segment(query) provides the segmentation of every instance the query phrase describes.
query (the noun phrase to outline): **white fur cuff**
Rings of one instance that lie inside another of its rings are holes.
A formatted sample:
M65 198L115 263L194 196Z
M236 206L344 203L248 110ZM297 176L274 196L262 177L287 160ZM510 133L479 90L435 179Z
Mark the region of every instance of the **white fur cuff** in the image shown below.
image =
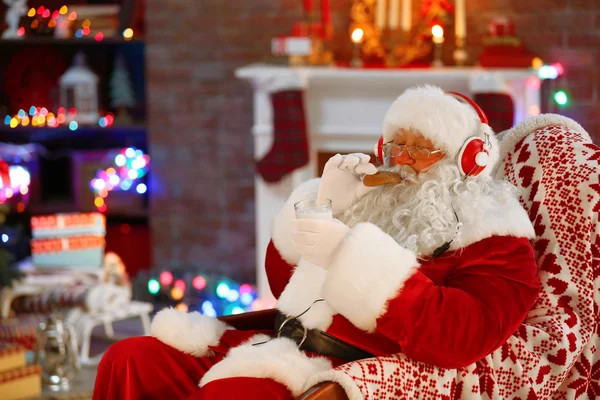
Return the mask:
M316 328L322 330L326 330L331 324L334 312L328 304L322 301L315 303L315 300L322 298L322 286L327 272L319 266L310 263L301 258L288 284L280 296L277 303L277 309L286 315L292 316L302 315L299 318L303 325L310 329Z
M354 227L344 241L327 273L323 288L323 296L333 309L344 316L357 327L367 331L374 331L377 318L386 312L386 304L389 299L396 296L406 280L414 273L418 264L415 253L400 246L395 240L373 224L369 223L361 223Z
M270 339L267 335L255 335L247 342L230 350L227 356L221 361L213 366L204 376L199 383L201 387L212 381L232 377L246 377L269 378L287 386L295 396L300 395L305 389L307 381L312 376L332 368L331 363L324 357L308 357L296 347L295 341L285 338ZM267 341L254 347L252 344Z
M320 179L316 178L305 182L298 186L292 193L284 205L283 209L278 213L274 219L272 237L273 243L284 260L291 265L296 265L300 259L300 255L296 251L293 244L291 236L291 223L295 218L294 204L299 201L304 199L315 198L319 189Z
M216 346L225 330L229 328L226 324L213 317L202 315L198 312L185 313L172 308L165 308L158 312L153 319L151 326L151 335L155 337L164 343L183 352L196 357L201 357L210 354L209 346Z

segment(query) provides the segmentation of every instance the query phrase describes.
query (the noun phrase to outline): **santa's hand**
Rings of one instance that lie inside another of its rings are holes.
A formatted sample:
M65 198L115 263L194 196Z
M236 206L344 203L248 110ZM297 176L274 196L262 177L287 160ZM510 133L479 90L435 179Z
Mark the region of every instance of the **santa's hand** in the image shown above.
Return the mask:
M298 219L293 221L292 226L292 239L295 248L302 258L311 263L326 269L329 266L336 251L348 233L350 229L340 221L336 219L330 220L306 219Z
M337 214L345 210L354 202L375 188L363 186L361 177L366 174L371 175L377 173L377 169L374 165L370 163L370 156L362 153L352 153L344 156L337 154L328 160L325 165L318 193L318 198L323 199L331 199L333 213Z

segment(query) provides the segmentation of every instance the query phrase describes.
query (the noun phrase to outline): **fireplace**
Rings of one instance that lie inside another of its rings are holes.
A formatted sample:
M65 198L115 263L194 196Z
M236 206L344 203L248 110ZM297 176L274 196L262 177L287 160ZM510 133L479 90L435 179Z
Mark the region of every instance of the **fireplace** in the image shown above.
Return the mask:
M538 114L540 107L540 84L534 70L524 69L447 68L413 69L349 69L318 67L300 67L294 68L259 65L251 65L237 70L236 76L251 83L254 90L254 124L252 129L255 159L260 160L270 149L273 139L271 104L269 100L269 93L286 88L298 88L304 90L310 148L310 161L306 166L293 172L274 185L267 183L257 174L255 178L257 286L261 300L271 303L272 299L264 271L265 252L270 239L272 221L293 189L303 181L316 177L329 154L352 152L372 153L374 144L381 134L381 124L388 107L398 95L408 87L421 84L437 85L448 91L456 91L472 96L478 93L505 93L511 96L515 105L514 124L529 116Z

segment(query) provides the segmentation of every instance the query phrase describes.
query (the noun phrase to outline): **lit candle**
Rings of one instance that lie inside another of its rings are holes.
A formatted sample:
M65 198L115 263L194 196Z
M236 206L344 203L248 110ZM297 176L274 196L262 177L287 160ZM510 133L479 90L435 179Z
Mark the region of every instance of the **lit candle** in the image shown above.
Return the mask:
M387 0L377 0L377 6L376 10L375 23L376 27L380 29L385 29L386 11Z
M393 30L393 29L397 29L399 26L399 16L400 12L399 3L400 0L390 0L389 14L388 17L389 18L388 23L389 28Z
M443 36L444 32L443 28L439 25L434 25L431 30L433 38L434 48L434 55L433 66L438 67L443 66L442 57L442 45L444 42L444 38Z
M465 0L456 0L455 5L455 34L457 38L462 38L462 39L466 38L466 19L465 4Z
M353 57L350 63L351 67L362 67L363 63L360 57L360 49L361 43L364 33L361 28L357 28L353 30L351 35L351 39L353 43Z
M329 0L321 0L321 4L322 22L324 29L327 29L327 26L331 25L331 12Z
M405 32L409 32L411 29L412 13L411 4L411 0L403 0L402 7L402 30Z
M443 28L439 25L435 25L432 27L432 31L433 41L436 44L440 44L444 42L444 32Z

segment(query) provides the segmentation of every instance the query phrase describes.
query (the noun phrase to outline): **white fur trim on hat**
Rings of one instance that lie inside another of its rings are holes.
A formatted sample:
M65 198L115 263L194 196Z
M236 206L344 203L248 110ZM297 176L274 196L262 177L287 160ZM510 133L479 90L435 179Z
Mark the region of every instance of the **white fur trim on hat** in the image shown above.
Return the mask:
M282 258L290 265L296 265L300 259L300 255L295 250L291 236L292 229L291 224L295 217L294 204L301 200L312 198L316 198L320 182L320 178L316 178L307 181L299 185L292 193L280 211L274 219L272 237L273 243L279 252Z
M220 339L226 329L230 328L227 324L215 318L203 315L198 312L185 313L172 308L164 308L156 314L151 323L151 335L166 344L183 352L196 357L201 357L210 354L209 346L214 346L218 345Z
M277 309L286 315L291 316L303 315L299 318L303 325L310 329L315 329L326 330L330 325L333 318L334 312L326 301L314 302L318 299L322 299L322 286L327 272L321 267L310 263L305 260L301 259L292 276L289 282L280 296L277 303Z
M392 141L398 129L413 129L420 132L438 148L444 151L449 158L456 158L465 141L470 137L475 136L484 139L484 129L488 132L492 141L492 148L490 154L490 165L485 171L489 171L497 159L496 155L498 151L497 146L493 139L493 133L490 127L482 124L475 110L470 105L459 100L453 96L445 93L441 88L427 85L408 89L395 100L385 115L383 125L384 142Z
M377 319L386 312L387 301L397 295L406 280L415 273L418 264L415 253L400 246L394 239L372 223L360 223L353 228L343 242L327 272L327 276L323 286L323 297L331 306L334 310L345 317L357 327L370 332L375 330Z
M199 386L201 387L212 381L232 377L244 377L269 378L287 386L295 397L302 394L305 389L308 379L312 376L332 368L330 361L323 357L309 357L298 349L295 342L287 338L270 339L267 335L260 334L252 337L249 341L239 346L232 348L224 359L211 367L201 380ZM254 346L253 343L267 342Z

